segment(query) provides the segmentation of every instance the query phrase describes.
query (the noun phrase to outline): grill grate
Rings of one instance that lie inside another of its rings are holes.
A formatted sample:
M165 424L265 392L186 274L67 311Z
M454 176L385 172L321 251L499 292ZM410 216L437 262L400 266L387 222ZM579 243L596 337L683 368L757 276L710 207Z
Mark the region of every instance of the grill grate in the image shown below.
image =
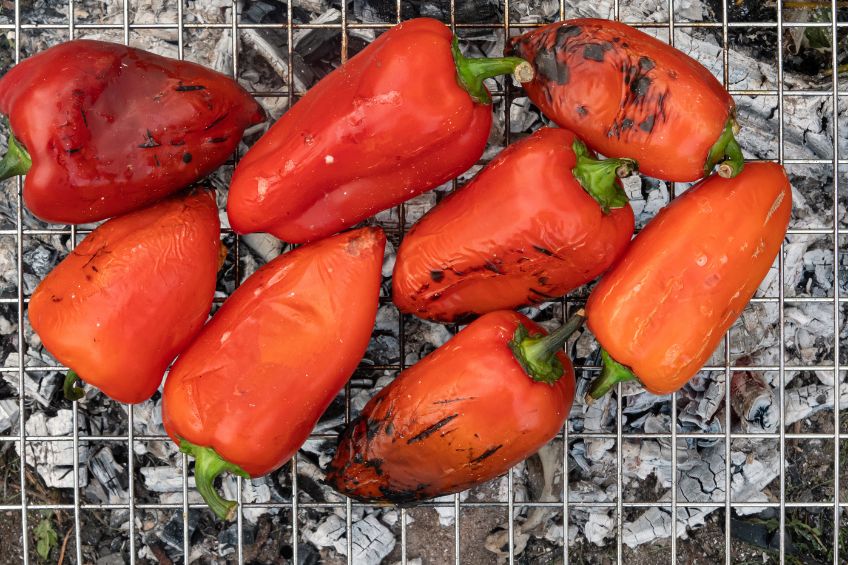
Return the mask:
M777 371L779 376L780 425L778 433L741 434L731 433L730 409L724 412L723 434L681 433L674 424L668 434L622 434L622 397L618 393L615 433L576 433L563 430L563 446L576 439L612 439L616 441L618 495L615 501L569 501L568 481L563 481L562 502L518 502L513 497L513 472L509 472L507 501L495 502L462 502L457 494L451 502L430 502L422 506L452 508L455 514L453 560L461 563L460 523L463 508L505 509L512 518L517 507L552 507L562 510L565 535L561 558L569 563L568 530L571 509L586 507L614 507L617 529L621 533L623 511L633 508L664 507L671 513L670 561L677 562L678 508L694 504L677 501L678 440L711 438L724 440L725 461L730 462L731 440L745 438L780 441L780 461L785 462L786 440L822 439L834 442L834 500L830 502L790 502L785 499L785 463L780 465L780 502L731 501L731 475L724 471L725 501L694 505L725 509L724 560L731 563L731 508L736 506L779 507L779 555L781 564L785 558L784 528L786 509L819 507L833 510L834 533L832 539L834 563L839 561L840 550L838 537L841 509L848 504L839 501L840 464L839 440L848 439L848 434L840 434L839 394L840 372L848 369L839 365L839 308L848 298L840 296L838 247L841 235L838 214L839 165L848 165L848 159L838 159L838 98L848 96L845 90L839 91L836 48L832 49L832 89L791 91L791 96L821 96L829 98L829 126L833 132L833 159L784 159L784 104L783 49L777 48L777 90L731 90L732 95L776 96L778 101L778 160L786 164L832 166L833 179L833 228L792 228L788 234L833 236L834 297L830 298L784 297L784 253L780 253L778 296L757 298L753 302L779 304L779 364L740 368L731 365L729 336L725 337L724 364L704 368L724 374L726 384L734 371ZM63 510L73 513L73 551L76 563L82 563L81 513L93 510L129 510L129 555L131 564L138 558L135 512L152 509L181 509L183 518L183 556L190 556L188 509L205 507L201 504L188 504L187 457L182 454L183 503L155 504L139 502L134 495L134 442L161 440L165 437L134 434L134 410L130 406L126 436L79 435L77 402L73 402L73 434L69 436L27 436L25 429L25 371L44 372L64 369L55 365L25 367L21 360L18 367L0 367L2 373L17 373L19 384L20 435L0 436L4 442L72 442L74 454L73 504L36 504L26 489L26 448L20 449L20 503L0 506L0 511L20 511L24 562L30 562L28 510ZM193 23L185 20L192 3L178 0L176 23L130 24L131 1L123 0L123 22L112 24L91 24L74 22L74 0L67 0L68 24L46 24L22 21L22 0L14 0L14 24L0 24L2 31L15 33L15 63L21 59L21 36L33 30L66 30L72 39L78 30L122 30L124 42L129 43L131 30L177 30L179 58L183 57L187 29L218 29L231 31L232 73L239 76L239 29L272 28L288 35L288 90L256 94L288 98L288 107L299 94L294 88L292 40L295 29L341 29L341 61L347 59L349 29L386 29L392 24L368 24L349 22L347 3L342 2L340 24L295 24L292 3L288 3L286 24L252 24L239 21L239 0L232 1L230 23ZM785 372L798 370L822 370L834 372L834 433L809 434L785 432L783 399ZM669 441L672 447L671 503L623 502L622 490L622 440L649 438ZM785 364L784 305L797 303L820 303L833 305L833 365L789 365ZM93 446L118 442L128 446L128 501L118 504L91 504L81 502L79 483L79 451L81 441ZM836 47L838 31L848 29L848 22L837 22L837 0L830 0L831 23L800 23L783 21L783 0L777 0L777 22L728 22L728 0L723 2L720 22L675 21L674 0L667 0L668 23L627 22L642 28L666 29L673 44L676 28L720 28L724 84L728 85L729 69L728 32L735 29L763 28L777 31L779 44L782 30L798 26L822 28ZM299 511L310 508L342 508L345 513L348 563L352 563L352 512L359 503L310 503L299 501L296 463L289 465L293 495L288 502L259 504L239 503L237 561L244 562L243 515L244 508L284 508L291 511L293 562L298 563ZM0 302L17 307L19 357L23 361L25 304L23 273L23 239L27 235L69 234L74 242L88 231L80 229L24 229L21 183L18 179L16 228L0 231L0 236L15 236L17 245L17 298L0 298ZM450 0L450 25L456 29L496 29L506 36L534 25L510 23L510 0L504 0L503 21L491 24L466 24L456 21L455 0ZM494 97L504 99L505 135L509 143L510 101L515 93L506 80L505 89L493 91ZM401 561L407 563L407 509L400 510ZM515 520L508 520L509 562L514 563ZM403 316L399 317L400 352L405 352L406 329ZM403 370L403 353L399 365L368 365L368 369ZM346 386L345 418L350 421L351 385ZM579 299L564 299L564 313L582 304ZM621 534L616 536L617 562L623 563ZM671 395L672 423L677 421L677 396ZM403 206L398 209L400 235L406 226ZM573 16L559 0L559 19ZM614 0L613 17L620 17L620 0ZM396 20L401 18L401 0L395 0ZM730 386L725 387L725 405L730 406ZM598 367L578 366L577 370L596 371ZM567 450L563 450L562 466L567 469ZM333 438L334 434L314 434L314 438ZM241 279L236 255L236 281Z

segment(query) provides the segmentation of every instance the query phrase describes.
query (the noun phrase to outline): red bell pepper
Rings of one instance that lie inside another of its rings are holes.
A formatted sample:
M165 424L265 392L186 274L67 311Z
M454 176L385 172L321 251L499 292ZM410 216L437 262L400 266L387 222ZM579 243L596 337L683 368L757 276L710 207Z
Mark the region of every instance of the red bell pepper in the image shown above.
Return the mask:
M636 238L624 256L594 289L587 304L588 325L603 348L604 370L591 389L590 396L597 399L619 381L637 378L653 394L666 394L678 390L703 366L757 289L773 263L787 230L792 204L791 186L782 167L773 163L751 163L733 180L712 176L688 190L659 213Z
M633 212L617 177L629 174L637 165L630 159L595 160L580 141L566 129L544 128L506 149L463 188L453 194L424 216L401 242L393 277L393 299L401 310L428 319L451 323L498 309L510 309L559 297L599 276L625 251L634 231Z
M307 92L247 153L236 169L229 192L228 213L231 226L239 233L266 231L288 242L302 243L330 235L458 176L477 161L486 147L492 121L490 96L483 83L484 78L512 72L525 81L533 74L527 62L517 58L491 59L467 59L461 53L448 27L435 20L423 18L399 23Z
M195 458L196 486L214 513L223 519L231 517L237 503L222 499L213 486L216 476L225 471L245 477L257 477L275 470L291 458L307 438L315 423L355 370L368 345L378 306L385 235L375 227L348 232L295 250L276 258L247 279L230 297L175 364L165 383L162 410L164 427L183 452Z
M202 327L210 311L215 289L220 246L218 213L213 194L202 189L186 196L171 198L152 206L108 221L89 234L39 285L31 297L28 313L33 328L48 351L59 361L71 369L66 380L66 393L72 400L81 397L81 389L71 390L77 375L112 398L127 403L137 403L149 399L160 385L165 370Z
M142 207L182 188L212 172L233 153L246 127L264 121L264 110L233 79L193 63L174 60L118 44L87 40L75 40L55 46L20 63L0 79L0 113L8 115L14 135L9 140L9 151L0 163L0 179L27 173L23 199L31 212L45 221L75 224L97 221Z
M607 156L635 158L639 163L641 172L650 176L672 181L693 181L708 175L718 163L718 173L727 178L739 173L744 164L740 148L733 135L736 127L734 101L713 75L696 61L665 43L622 23L597 19L575 19L555 23L533 30L510 40L505 52L515 53L533 63L537 73L534 80L524 86L531 100L554 122L575 132L592 148Z
M498 476L539 449L560 431L572 405L576 383L571 362L562 350L565 341L583 322L582 310L551 335L523 315L509 311L497 311L478 318L441 347L404 372L367 403L362 412L345 430L327 476L327 483L344 494L363 501L405 504L464 490Z

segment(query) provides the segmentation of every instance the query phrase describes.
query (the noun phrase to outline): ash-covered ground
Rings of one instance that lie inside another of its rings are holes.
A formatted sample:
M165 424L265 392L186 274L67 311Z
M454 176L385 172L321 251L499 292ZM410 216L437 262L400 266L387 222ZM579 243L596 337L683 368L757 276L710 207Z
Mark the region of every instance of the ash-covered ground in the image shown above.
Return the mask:
M337 398L294 463L264 478L241 483L242 525L218 523L206 509L192 509L183 528L183 476L188 476L188 503L201 503L181 456L163 434L159 395L131 410L90 389L76 409L61 396L62 373L18 311L19 284L24 299L74 245L68 226L45 225L24 211L19 225L17 183L6 181L0 193L0 436L18 436L22 419L28 436L72 437L75 414L79 435L123 438L79 441L80 550L84 562L105 565L129 562L131 529L137 560L165 563L187 560L208 563L237 561L240 536L244 562L310 562L346 563L349 535L353 563L400 562L404 536L408 563L452 563L458 535L463 563L502 563L510 552L508 524L513 524L513 553L519 563L560 563L567 544L571 560L590 563L614 563L620 539L626 563L654 563L671 559L672 439L637 439L632 434L671 434L673 408L670 397L655 397L631 385L622 388L621 413L615 395L587 407L580 399L599 362L597 344L585 330L567 346L578 370L578 397L569 420L566 457L561 437L513 471L511 493L507 476L461 495L458 523L453 496L410 510L353 505L348 516L344 500L321 483L349 402L351 416L399 372L445 342L457 329L400 316L387 297L394 254L403 231L454 187L450 184L372 219L389 233L381 308L369 349L347 392ZM785 245L782 278L776 263L759 292L703 372L676 396L677 432L686 434L765 433L833 434L834 377L846 378L833 367L848 363L847 303L839 303L836 336L833 295L848 296L848 233L834 242L833 221L845 229L847 166L840 168L840 198L834 199L832 164L787 164L793 185L794 213ZM832 100L830 27L745 26L745 22L777 22L773 2L728 1L728 35L728 88L757 92L778 89L777 51L783 50L784 99L772 94L736 95L746 157L778 159L781 114L784 159L832 160L834 125L839 120L839 159L848 159L848 99L840 98L836 116ZM290 90L299 95L340 64L341 32L338 28L294 29L288 57L288 4L277 0L237 1L240 22L282 26L239 30L234 62L232 28L183 29L184 57L238 76L276 119L287 109ZM687 562L721 562L725 554L725 509L701 505L726 501L726 439L711 437L678 439L676 447L677 501L678 559ZM730 441L731 551L735 561L776 561L778 510L760 505L780 500L780 439L739 437ZM493 28L460 29L467 54L499 56L504 45L504 18L513 26L559 20L559 0L511 0L508 13L500 0L456 1L455 22L492 24ZM784 495L791 502L834 501L834 439L787 439L784 445ZM71 441L26 441L24 473L28 504L74 503L74 449ZM786 558L832 561L833 509L811 507L786 510ZM460 178L465 181L505 146L541 126L545 121L515 85L500 83L508 95L494 100L495 123L483 162ZM258 267L286 249L274 237L222 235L231 252L218 280L219 302ZM33 511L27 513L31 558L40 540L46 544L50 561L77 562L73 510ZM674 44L723 78L722 28L676 26ZM625 184L641 227L684 186L631 177ZM18 39L12 31L0 38L0 69L12 66L17 41L23 58L69 38L66 29L26 29ZM17 441L0 442L2 504L20 505L21 449ZM182 8L185 24L231 24L232 0L184 0ZM76 0L74 20L78 24L123 24L123 0ZM388 0L355 0L346 4L347 23L395 23L398 4ZM293 24L341 22L338 0L296 0L290 10ZM676 24L723 21L718 0L679 0L673 3ZM176 1L130 0L132 24L178 22ZM21 0L22 23L68 24L67 2ZM174 57L178 55L177 29L132 29L130 44ZM622 0L619 4L622 21L668 22L666 0ZM21 512L7 511L0 522L1 561L20 562ZM589 294L586 287L566 299L529 310L533 318L553 328ZM451 21L448 0L402 1L400 18L427 16ZM784 22L829 22L832 14L807 3L784 2ZM612 17L612 2L563 1L565 17ZM380 30L348 29L349 55L363 48ZM123 29L76 29L75 36L123 41ZM211 177L223 206L232 165L228 165ZM848 64L848 29L839 27L837 63ZM0 24L14 22L14 2L0 0ZM624 509L617 535L615 502L656 504ZM248 132L240 154L264 132L264 126ZM227 495L236 497L239 485L230 477L221 485ZM841 485L848 484L848 452L840 460ZM25 394L23 419L19 411L21 362ZM668 41L669 27L661 25L648 31ZM848 388L840 389L840 406L848 409ZM18 226L24 233L20 240L22 274L18 274ZM99 505L128 505L132 498L135 510L103 508ZM558 502L556 506L529 508L521 503ZM848 21L848 9L842 8L837 20ZM297 516L290 506L296 485ZM92 226L80 226L77 243ZM725 403L728 373L731 405ZM128 443L129 425L138 439ZM848 85L843 67L840 90ZM17 343L20 322L25 343ZM800 89L824 94L796 95ZM784 359L786 371L773 370Z

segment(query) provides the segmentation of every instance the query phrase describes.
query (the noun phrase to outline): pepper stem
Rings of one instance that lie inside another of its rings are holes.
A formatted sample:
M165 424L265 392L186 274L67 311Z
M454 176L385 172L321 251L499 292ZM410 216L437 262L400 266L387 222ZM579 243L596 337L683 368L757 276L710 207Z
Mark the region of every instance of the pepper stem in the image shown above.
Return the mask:
M467 58L461 53L456 36L453 37L451 48L454 59L459 83L470 95L476 103L491 105L491 96L483 83L484 79L506 74L512 74L517 81L523 83L531 81L535 75L533 68L527 61L518 57L484 58Z
M566 341L583 323L585 319L585 312L582 308L572 316L568 321L555 331L546 336L539 334L530 335L528 330L523 324L519 324L509 345L519 363L532 380L552 385L558 381L564 373L564 369L556 354L561 351Z
M0 161L0 181L5 180L12 177L26 174L31 167L32 162L30 156L26 150L16 139L13 133L10 132L7 152Z
M575 139L572 145L572 149L576 156L576 166L572 169L572 173L586 192L598 202L604 214L608 214L610 209L621 208L627 205L629 200L618 179L628 177L639 167L635 160L626 158L608 159L597 159L592 156L582 141Z
M739 174L744 167L744 159L741 149L734 135L739 129L734 117L731 116L728 120L722 133L710 150L704 170L705 175L709 175L715 166L718 165L717 174L723 178L732 178Z
M602 349L601 353L603 364L603 368L600 376L593 381L585 398L586 402L590 404L606 394L618 383L638 379L635 375L629 368L615 360L607 351Z
M64 395L66 399L73 402L81 399L84 395L84 389L76 384L81 381L80 380L78 375L72 370L68 370L64 381L63 388Z
M237 502L222 498L215 489L214 482L219 475L225 472L230 472L248 480L250 476L238 466L226 461L212 448L199 446L191 443L185 439L180 438L179 445L181 452L195 458L195 480L197 489L211 510L222 520L232 520L237 507Z

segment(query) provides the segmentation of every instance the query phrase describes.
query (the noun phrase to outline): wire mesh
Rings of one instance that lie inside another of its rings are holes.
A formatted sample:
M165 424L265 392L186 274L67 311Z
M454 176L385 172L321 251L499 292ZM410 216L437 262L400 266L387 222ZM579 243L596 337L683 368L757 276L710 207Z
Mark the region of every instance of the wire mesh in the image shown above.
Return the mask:
M563 481L562 502L530 502L513 500L513 472L509 471L506 501L464 501L456 494L451 502L427 502L421 506L454 509L454 541L452 561L464 563L460 529L462 511L472 508L504 509L508 514L508 562L515 562L515 509L529 507L548 507L561 509L564 534L561 561L569 563L571 556L568 540L570 514L575 508L606 507L615 509L617 563L624 563L621 531L625 510L663 506L671 515L670 562L677 563L678 510L693 503L678 501L678 440L712 439L723 440L726 465L723 477L725 500L696 504L704 508L724 508L724 560L731 563L731 509L744 506L771 507L779 510L779 562L786 560L785 524L787 509L804 508L832 509L834 524L832 542L834 563L840 562L840 512L848 503L839 502L840 441L848 437L840 432L840 376L848 367L840 365L840 305L848 302L848 297L840 296L838 249L842 232L835 202L839 200L839 165L848 165L848 159L839 159L838 101L848 93L839 89L837 48L831 50L832 84L830 89L791 90L791 96L822 96L830 99L829 123L833 133L832 159L784 159L784 49L776 49L777 89L730 89L732 95L778 97L777 161L791 165L826 165L833 168L833 228L790 228L789 235L831 235L834 243L833 269L834 297L784 297L784 249L777 259L779 275L778 296L754 298L753 302L778 304L779 364L741 367L731 364L729 335L724 338L724 364L705 367L729 381L735 371L775 371L779 374L780 431L773 433L731 433L730 409L725 411L723 433L684 433L677 430L677 395L670 395L672 423L669 433L623 433L621 384L617 390L616 428L614 432L573 432L566 426L561 435L563 469L568 469L568 448L572 441L582 439L613 439L616 443L616 500L572 500L567 479ZM20 457L20 503L0 505L0 511L20 511L23 563L31 561L29 512L40 510L64 510L73 513L74 562L84 563L80 525L82 512L102 510L127 510L129 514L129 562L137 560L136 513L140 510L167 509L182 510L183 559L190 559L189 511L205 505L189 503L188 460L182 455L182 503L140 503L134 494L135 442L166 440L166 436L135 434L133 406L128 407L127 435L79 434L77 402L73 403L73 432L70 436L26 435L25 373L64 370L58 365L24 366L26 298L24 291L23 239L28 235L69 234L74 245L90 231L76 228L25 229L21 181L17 180L17 212L15 229L0 230L0 236L15 236L17 247L17 297L0 299L0 303L16 307L18 320L17 335L20 362L17 367L0 367L0 373L18 374L20 434L0 436L0 441L18 442ZM170 23L131 23L134 1L124 0L121 23L95 24L75 21L75 0L67 0L68 23L62 24L22 20L22 0L14 0L13 24L0 24L0 30L14 33L14 63L20 62L22 34L39 30L66 30L71 39L81 30L119 30L125 43L130 44L132 32L176 30L178 58L184 58L187 30L219 29L231 32L232 76L240 76L239 33L247 29L272 29L287 35L288 74L284 91L254 93L261 97L285 97L289 108L302 93L294 88L293 33L306 29L332 29L341 31L341 63L349 56L349 31L359 29L383 30L402 20L402 0L395 0L396 21L383 24L350 22L347 3L341 1L339 23L294 23L292 2L288 3L285 21L277 24L256 24L240 20L241 1L233 0L228 23L202 23L187 21L192 2L177 0L177 21ZM784 385L786 372L804 370L832 371L833 375L834 433L787 433L784 424ZM743 438L780 441L779 500L774 502L732 500L729 467L732 440ZM659 439L671 442L672 487L669 502L628 502L622 494L623 440ZM833 363L829 365L792 365L785 362L784 306L810 303L833 304ZM787 440L829 440L833 442L834 484L833 501L790 501L786 499L785 456ZM120 442L127 445L128 495L127 503L97 504L81 502L79 451L81 443L92 445ZM737 29L775 29L779 44L782 31L796 26L819 27L829 34L832 46L838 45L838 32L848 28L848 22L837 22L837 0L830 0L831 22L786 22L783 18L783 0L777 0L776 22L734 22L728 20L728 0L722 3L720 22L696 22L675 19L675 0L667 0L667 22L626 22L640 28L667 30L669 43L674 43L676 29L720 29L724 85L730 84L729 31ZM73 503L35 503L28 494L26 472L27 442L72 442L74 454L73 477ZM299 501L297 457L290 465L292 493L289 501L274 503L245 503L239 495L237 561L244 563L243 521L245 508L281 508L291 511L292 562L299 563L300 511L311 508L339 508L345 512L347 562L353 564L352 537L353 509L361 504L347 500L337 503ZM536 25L510 22L510 0L504 0L501 22L487 24L456 22L456 0L450 0L449 24L454 30L493 29L509 37ZM510 142L510 107L515 93L508 80L502 89L493 89L493 98L503 100L506 143ZM368 365L369 370L403 370L407 333L405 316L398 316L400 359L398 364ZM401 562L407 564L407 509L400 509ZM563 298L563 317L583 304L579 298ZM398 208L398 239L408 229L404 206ZM345 422L351 418L351 384L345 387ZM559 0L558 19L572 17L563 0ZM624 0L614 0L611 15L618 20ZM240 279L239 245L234 246L237 283ZM335 434L315 433L313 439L333 439ZM577 371L594 372L599 367L578 365ZM725 405L730 406L730 386L725 387ZM238 478L238 492L242 493L242 480Z

